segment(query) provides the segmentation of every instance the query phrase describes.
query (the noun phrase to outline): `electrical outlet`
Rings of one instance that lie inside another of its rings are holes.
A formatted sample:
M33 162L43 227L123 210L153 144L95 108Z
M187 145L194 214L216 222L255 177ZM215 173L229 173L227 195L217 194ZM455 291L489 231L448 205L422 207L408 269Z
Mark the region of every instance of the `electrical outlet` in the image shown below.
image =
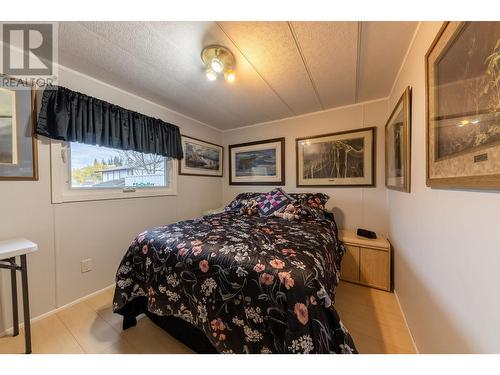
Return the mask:
M93 259L89 258L81 261L81 273L83 273L90 272L92 269L92 260Z

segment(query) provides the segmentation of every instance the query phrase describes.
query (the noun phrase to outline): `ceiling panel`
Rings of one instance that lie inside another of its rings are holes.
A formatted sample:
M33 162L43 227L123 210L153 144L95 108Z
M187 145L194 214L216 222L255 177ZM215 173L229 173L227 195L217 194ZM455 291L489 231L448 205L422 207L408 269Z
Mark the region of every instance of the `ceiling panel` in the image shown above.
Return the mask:
M171 22L153 23L131 22L91 22L73 23L65 22L60 25L59 35L60 63L129 91L129 77L137 87L130 91L211 125L224 129L282 117L291 116L290 111L255 71L252 67L235 49L222 31L213 22ZM237 61L237 84L230 85L221 80L210 82L206 80L200 54L203 45L220 43L232 49Z
M353 103L355 98L357 49L357 22L293 22L292 24L305 57L324 107L329 108Z
M219 114L220 119L218 123L213 125L224 129L253 124L260 121L266 121L291 115L289 108L279 99L232 43L215 22L209 22L210 26L204 30L202 41L195 44L187 39L181 39L181 35L188 35L184 38L189 38L190 30L186 27L197 22L189 22L181 23L184 29L179 29L178 23L174 22L155 23L150 23L159 34L163 35L166 39L178 41L176 51L189 50L190 56L195 60L196 71L186 75L183 80L192 91L199 91L206 97L211 97L217 103L213 108L213 113L220 113L222 109L231 112L236 119L229 121L225 118L223 113ZM221 78L215 82L210 82L205 78L204 67L200 57L202 47L211 44L220 44L230 48L236 58L236 80L235 84L228 84ZM179 66L185 65L184 59L179 59Z
M59 26L59 61L64 65L162 105L208 123L217 121L219 117L213 116L211 105L216 106L215 102L197 95L193 95L190 89L178 78L172 68L174 64L170 62L158 65L150 62L147 50L156 51L152 44L154 39L145 32L146 27L144 23L127 23L120 24L114 23L64 23ZM120 38L127 39L131 49L136 48L135 53L123 48L124 43L120 42ZM142 31L135 33L125 32L130 29ZM106 32L112 40L102 37ZM233 117L227 112L227 118Z
M416 28L418 22L363 22L362 25L360 54L359 81L358 102L376 99L388 96Z
M316 95L289 26L288 22L223 22L219 24L254 67L272 87L280 98L289 106L295 115L321 110L320 103Z
M107 22L62 22L59 26L59 61L63 65L221 129L229 129L354 103L356 99L356 88L358 80L357 99L361 101L384 97L388 95L416 26L416 22L362 22L358 57L358 22ZM210 44L221 44L231 49L236 59L236 82L230 85L222 79L210 83L206 78L200 55L202 48Z

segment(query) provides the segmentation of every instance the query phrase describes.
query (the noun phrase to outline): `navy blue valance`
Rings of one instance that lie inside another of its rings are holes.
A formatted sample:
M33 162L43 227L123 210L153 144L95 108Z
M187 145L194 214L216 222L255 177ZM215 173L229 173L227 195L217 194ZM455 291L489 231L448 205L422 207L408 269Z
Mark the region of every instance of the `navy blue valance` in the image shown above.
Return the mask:
M41 107L38 119L36 133L52 139L70 142L78 142L125 150L132 150L145 153L151 153L178 159L183 158L180 130L177 126L121 107L96 98L79 93L60 86L50 86L44 90Z

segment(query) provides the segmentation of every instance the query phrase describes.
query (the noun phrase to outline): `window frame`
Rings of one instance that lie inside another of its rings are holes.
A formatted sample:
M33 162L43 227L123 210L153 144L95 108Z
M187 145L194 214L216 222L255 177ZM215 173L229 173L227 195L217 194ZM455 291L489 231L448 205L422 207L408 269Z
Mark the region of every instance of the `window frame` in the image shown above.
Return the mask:
M50 147L52 193L52 203L58 203L120 199L124 199L161 196L170 196L177 195L177 176L178 162L175 158L167 161L169 175L168 176L169 185L164 187L142 188L133 189L129 188L71 188L70 179L71 179L70 150L69 143L60 141L50 140Z

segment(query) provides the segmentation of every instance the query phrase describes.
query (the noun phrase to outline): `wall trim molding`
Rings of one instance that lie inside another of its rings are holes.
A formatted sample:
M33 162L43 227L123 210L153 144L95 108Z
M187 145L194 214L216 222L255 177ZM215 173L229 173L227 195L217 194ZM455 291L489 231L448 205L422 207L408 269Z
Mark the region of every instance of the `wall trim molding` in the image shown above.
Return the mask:
M84 301L94 296L107 290L115 287L115 283L84 296L73 301L42 314L30 319L31 325L38 321L42 319L55 314L74 305ZM11 327L0 333L0 337L3 337L7 335L11 335L13 332L13 327ZM24 322L19 324L19 328L24 328ZM22 318L22 312L19 317Z
M396 84L406 63L411 50L412 50L414 44L418 33L422 23L422 21L419 21L416 28L414 33L411 39L407 49L397 73L389 93L389 100L393 93Z
M235 128L222 130L222 133L226 133L265 125L271 124L288 120L302 118L335 111L358 106L361 106L373 103L389 100L389 96L380 98L367 101L350 104L318 111L310 112L303 114L281 118L279 119L267 121Z
M398 305L403 317L405 325L410 335L414 349L417 354L420 354L413 335L407 320L406 315L403 309L401 304L397 293L395 289L394 288L393 292L396 298Z

